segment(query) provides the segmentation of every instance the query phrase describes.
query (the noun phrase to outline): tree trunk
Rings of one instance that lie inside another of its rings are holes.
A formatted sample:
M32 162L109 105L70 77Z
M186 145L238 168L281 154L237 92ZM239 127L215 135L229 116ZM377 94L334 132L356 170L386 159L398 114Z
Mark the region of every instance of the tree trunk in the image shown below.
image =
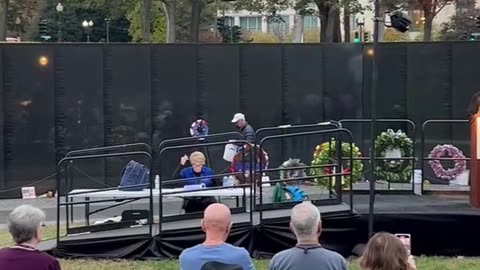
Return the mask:
M424 41L431 41L432 33L432 29L433 17L431 13L427 11L427 12L424 11L425 16L424 27Z
M379 29L378 38L378 42L383 42L384 38L385 28L385 24L383 23L379 23L379 26L378 31ZM386 12L384 8L380 8L380 16L381 18L385 18L385 14ZM372 39L374 33L372 31Z
M320 42L327 42L327 30L329 14L329 8L326 6L322 4L317 3L317 7L319 11L320 23Z
M175 1L162 0L164 12L167 18L167 25L166 42L169 43L175 43L176 41L176 18L175 13L176 9L176 5Z
M198 42L200 26L201 14L204 4L203 0L190 0L191 6L191 14L190 35L190 42Z
M340 25L340 13L338 9L334 8L330 8L328 13L328 17L326 29L326 38L325 42L341 42Z
M293 35L292 42L295 43L301 43L303 42L304 28L304 16L299 14L297 11L294 17L294 23L292 37Z
M143 7L142 36L142 41L145 42L150 42L151 40L151 19L152 0L144 0L143 3Z
M350 12L346 7L344 10L343 22L344 30L344 41L346 42L350 42L351 40L351 32L350 25L351 27L350 20Z
M0 0L0 41L3 42L6 40L7 28L7 19L8 5L8 1L10 0Z
M42 16L42 11L44 11L47 5L47 1L45 0L41 0L37 2L35 6L35 13L32 18L30 23L27 26L24 38L26 40L33 40L37 34L38 32L38 25Z
M327 38L327 31L328 19L328 15L320 15L320 42L326 42Z
M334 33L334 37L333 42L342 42L341 25L340 14L340 10L338 9L337 8L335 12L335 16Z

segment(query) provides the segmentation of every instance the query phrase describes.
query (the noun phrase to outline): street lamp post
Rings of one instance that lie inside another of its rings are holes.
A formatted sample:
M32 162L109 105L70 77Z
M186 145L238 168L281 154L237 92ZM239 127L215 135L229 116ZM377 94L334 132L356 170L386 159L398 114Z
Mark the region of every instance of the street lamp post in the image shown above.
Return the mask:
M20 30L22 21L21 21L20 17L16 17L15 22L15 28L17 39L20 38Z
M110 23L111 19L109 18L105 18L106 28L106 43L109 43L110 41Z
M61 15L63 11L64 8L62 4L59 2L56 7L56 9L58 16L58 22L57 20L58 25L58 29L57 40L58 42L62 42L62 19Z
M364 31L365 22L365 18L363 17L359 17L356 22L357 24L358 29L359 27L359 36L360 40L362 40L364 35L363 33Z
M87 42L90 42L90 35L92 31L92 28L94 24L92 20L88 21L84 20L82 24L83 27L85 31L87 39Z
M373 48L372 65L372 76L371 99L370 103L371 108L370 137L370 168L369 179L370 183L369 198L369 208L368 227L369 237L373 236L374 230L374 207L376 191L376 181L375 168L376 164L375 155L376 126L376 98L377 90L378 68L378 53L379 31L379 23L384 19L380 17L380 7L379 0L374 0L374 22L373 43L372 50Z

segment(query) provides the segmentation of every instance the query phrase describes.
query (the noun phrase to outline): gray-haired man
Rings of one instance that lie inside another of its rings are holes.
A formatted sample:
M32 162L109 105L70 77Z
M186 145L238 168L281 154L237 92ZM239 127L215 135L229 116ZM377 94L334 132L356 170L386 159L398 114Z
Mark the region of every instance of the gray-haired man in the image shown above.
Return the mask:
M247 141L250 143L255 143L255 133L254 129L250 126L246 120L245 115L241 113L236 113L233 118L231 122L238 128L239 128L243 136L243 140Z
M319 243L319 237L322 230L320 213L317 207L309 202L304 202L293 207L291 215L290 227L296 236L297 242L296 246L278 253L271 259L269 270L292 270L296 269L307 270L313 269L318 270L347 270L345 259L340 254L323 248Z

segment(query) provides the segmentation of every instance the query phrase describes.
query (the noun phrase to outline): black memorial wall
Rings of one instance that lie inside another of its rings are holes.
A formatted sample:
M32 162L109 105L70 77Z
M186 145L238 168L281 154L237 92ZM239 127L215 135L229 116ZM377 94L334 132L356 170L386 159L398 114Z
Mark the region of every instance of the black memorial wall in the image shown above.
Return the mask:
M69 150L140 141L156 145L163 139L188 136L190 123L200 117L207 119L211 134L232 130L231 117L236 112L244 112L254 128L284 124L314 123L331 119L368 118L370 109L371 59L369 44L324 44L228 45L212 44L198 45L176 44L169 45L125 44L0 44L0 55L0 198L20 196L19 186L36 185L38 194L55 187L54 178L48 178L55 170L55 163ZM455 43L403 43L381 44L377 52L379 67L377 116L385 118L410 118L420 125L424 120L437 118L450 119L465 118L467 105L472 94L479 90L475 66L480 60L480 43L473 42ZM74 173L83 178L79 186L92 188L104 185L116 185L123 161L96 161L83 162ZM309 138L302 142L303 148L295 147L300 142L283 142L283 157L278 157L275 148L271 160L275 167L284 157L300 157L307 163L314 146L326 138ZM431 128L429 135L434 145L441 140L457 141L458 145L466 150L468 132L464 129L440 125ZM210 162L217 171L228 165L221 160L223 149L209 149ZM351 125L355 140L363 146L364 134L368 134L367 126ZM171 152L166 159L167 169L176 167L181 153ZM394 129L406 127L397 124Z

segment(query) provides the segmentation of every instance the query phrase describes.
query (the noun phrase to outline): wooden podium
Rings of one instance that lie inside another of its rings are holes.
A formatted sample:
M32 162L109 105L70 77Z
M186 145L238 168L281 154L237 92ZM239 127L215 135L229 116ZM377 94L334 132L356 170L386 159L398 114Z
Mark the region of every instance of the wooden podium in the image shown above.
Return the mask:
M470 128L470 203L472 207L476 208L480 208L480 112L478 112L471 117Z

